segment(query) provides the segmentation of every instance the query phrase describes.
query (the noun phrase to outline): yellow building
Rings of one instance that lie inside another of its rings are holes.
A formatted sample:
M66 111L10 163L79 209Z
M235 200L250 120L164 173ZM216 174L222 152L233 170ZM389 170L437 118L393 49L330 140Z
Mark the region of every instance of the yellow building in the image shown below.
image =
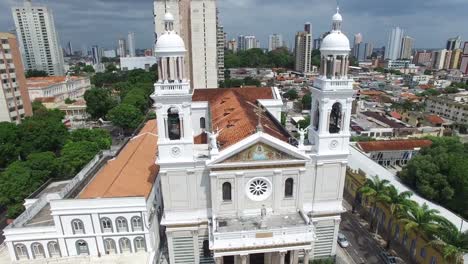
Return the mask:
M405 248L406 252L416 264L453 264L445 261L442 254L436 249L428 244L429 240L425 235L419 232L410 232L406 233L402 224L398 223L390 217L390 211L385 205L379 204L377 206L377 211L379 234L385 239L389 238L388 237L389 230L392 238L391 246L396 243L401 247ZM365 184L366 176L364 172L360 171L355 171L348 169L346 174L345 185L345 192L354 202L361 204L366 213L370 213L371 205L365 199L361 199L361 196L358 192L359 188Z

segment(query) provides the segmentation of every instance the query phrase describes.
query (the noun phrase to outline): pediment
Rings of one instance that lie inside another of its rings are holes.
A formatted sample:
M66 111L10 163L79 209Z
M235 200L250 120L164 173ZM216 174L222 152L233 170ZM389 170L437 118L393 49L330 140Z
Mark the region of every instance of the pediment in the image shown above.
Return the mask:
M238 164L249 165L278 164L290 162L304 162L310 159L309 157L295 147L285 142L271 136L265 133L257 133L221 151L218 155L207 164L212 166L219 165L223 165L230 166Z

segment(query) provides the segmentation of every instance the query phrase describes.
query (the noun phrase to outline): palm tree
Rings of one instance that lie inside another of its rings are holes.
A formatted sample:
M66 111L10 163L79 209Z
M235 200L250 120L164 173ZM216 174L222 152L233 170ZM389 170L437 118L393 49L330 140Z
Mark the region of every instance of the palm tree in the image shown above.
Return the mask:
M407 211L409 207L414 206L414 202L408 199L414 194L409 191L405 191L399 193L395 186L391 185L387 188L387 195L389 199L384 203L388 206L390 213L390 217L396 221L399 221L402 213ZM386 248L390 248L391 241L392 235L392 228L391 225L388 231L387 243Z
M450 263L454 263L459 264L463 263L463 255L468 253L468 231L460 232L457 227L447 220L446 220L442 222L441 221L441 225L435 237L437 238L429 242L429 244L437 248L442 252L444 259Z
M406 232L413 231L420 231L429 236L433 235L438 231L440 227L440 223L445 222L445 218L439 215L439 211L435 209L429 209L428 205L425 202L422 206L416 205L410 206L407 211L402 212L399 216Z
M376 215L376 209L378 203L385 203L390 199L387 195L387 189L390 183L389 181L384 179L382 181L378 176L374 176L370 179L366 179L366 183L359 190L364 197L368 197L372 202L372 206L373 214L371 222L371 230L373 229L373 225ZM378 228L378 222L377 224L376 233Z

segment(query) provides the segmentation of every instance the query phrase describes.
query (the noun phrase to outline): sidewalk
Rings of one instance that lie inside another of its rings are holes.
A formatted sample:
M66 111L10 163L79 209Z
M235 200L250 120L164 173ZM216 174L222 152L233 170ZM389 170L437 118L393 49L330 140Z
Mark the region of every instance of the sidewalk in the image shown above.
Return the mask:
M337 246L336 257L336 264L357 264L346 251L339 246Z

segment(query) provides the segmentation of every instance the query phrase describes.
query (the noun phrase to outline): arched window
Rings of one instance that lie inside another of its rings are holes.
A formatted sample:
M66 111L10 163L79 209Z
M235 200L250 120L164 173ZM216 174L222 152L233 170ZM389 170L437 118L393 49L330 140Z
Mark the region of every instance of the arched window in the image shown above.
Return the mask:
M77 242L76 240L76 245L77 255L89 255L89 250L87 242L83 240L78 240Z
M318 101L316 101L314 115L313 126L315 131L318 131L319 127L320 119L320 106Z
M112 229L112 221L108 218L101 218L101 222L102 232L107 233L105 232L110 232L114 231Z
M84 234L85 232L84 225L82 221L78 219L74 219L73 221L72 219L72 229L74 234Z
M113 254L117 253L116 245L114 240L109 238L107 239L105 239L104 242L105 253L108 254Z
M341 129L342 115L342 109L341 104L337 102L338 103L333 104L332 109L330 114L329 133L339 133Z
M16 244L15 246L15 250L16 256L18 260L26 259L30 258L28 256L28 252L26 246L23 244Z
M203 117L201 117L200 120L200 127L201 129L205 129L206 127L206 119Z
M134 240L135 252L144 251L146 251L146 245L145 241L143 237L136 237Z
M128 226L127 221L126 219L122 217L118 217L116 220L117 233L118 232L128 232Z
M121 238L119 241L119 245L122 253L131 253L131 243L129 239L127 238Z
M293 184L294 182L292 178L288 178L285 182L285 197L292 197L293 195Z
M230 201L232 200L231 189L231 183L227 182L224 182L222 186L222 197L223 201Z
M181 127L178 109L174 107L172 107L168 109L168 116L167 120L168 126L168 131L169 139L172 140L177 140L181 138Z
M142 231L143 229L142 221L141 217L136 216L131 219L132 226L132 230L135 231Z
M49 245L47 245L50 257L60 257L61 255L60 249L58 243L54 241L52 241L47 244Z

